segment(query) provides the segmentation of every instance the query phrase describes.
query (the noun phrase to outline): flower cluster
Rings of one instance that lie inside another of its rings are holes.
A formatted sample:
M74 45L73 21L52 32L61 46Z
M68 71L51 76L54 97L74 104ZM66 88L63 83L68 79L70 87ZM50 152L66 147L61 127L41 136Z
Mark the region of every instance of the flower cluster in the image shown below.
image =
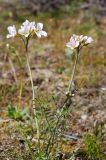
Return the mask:
M46 37L47 36L47 32L43 31L43 24L41 23L29 22L27 19L22 25L18 31L16 29L15 25L11 26L10 26L7 28L9 33L7 36L7 38L11 38L19 35L22 36L26 37L26 38L30 36L31 35L36 34L38 38L41 38L42 36Z
M71 38L70 37L70 41L65 45L68 47L72 49L72 50L78 48L78 47L81 48L86 45L91 44L89 43L93 42L93 39L90 37L85 36L81 35L80 36L78 35L73 34Z

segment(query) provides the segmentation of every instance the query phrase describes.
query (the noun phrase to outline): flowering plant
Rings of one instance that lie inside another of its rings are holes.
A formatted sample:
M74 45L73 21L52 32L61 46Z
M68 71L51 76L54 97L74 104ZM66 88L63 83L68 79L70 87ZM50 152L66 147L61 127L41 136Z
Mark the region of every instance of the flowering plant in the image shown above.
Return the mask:
M42 99L41 102L39 98L37 101L37 97L35 97L34 83L33 82L32 74L29 61L28 50L28 46L30 38L35 35L39 38L43 37L42 36L46 37L48 33L43 30L43 24L41 23L30 22L26 20L17 31L15 25L7 27L9 34L8 32L7 38L9 38L20 37L23 42L25 49L25 53L27 64L29 74L30 78L32 93L32 102L34 117L34 122L36 125L36 130L37 140L36 137L31 140L36 141L37 146L36 147L35 152L34 150L32 151L30 139L26 139L26 135L24 136L28 145L30 149L31 156L34 157L31 159L46 160L51 160L52 155L56 147L55 142L58 143L58 135L62 130L64 127L65 121L65 117L68 115L70 107L67 107L71 105L71 99L73 95L73 81L79 56L80 55L79 53L82 48L87 45L94 41L91 37L89 37L81 35L77 35L73 34L69 41L66 45L67 47L74 51L75 50L76 51L75 56L76 56L72 72L72 74L65 100L61 106L55 109L55 111L48 110L48 105L46 104L47 105L42 104ZM64 159L61 156L58 159ZM37 111L37 106L39 107ZM31 118L31 123L33 122ZM56 155L55 159L57 159Z
M92 37L91 37L80 35L73 34L70 39L68 43L66 43L66 46L72 50L76 50L76 58L74 63L74 67L73 67L71 79L69 84L68 91L65 93L69 96L73 94L71 93L69 92L72 92L72 89L74 85L74 84L73 80L76 68L77 62L78 62L79 54L80 50L85 46L93 42L93 41Z
M28 70L31 84L32 92L32 102L34 115L37 131L37 137L39 141L39 126L36 112L35 105L34 100L35 102L35 94L34 85L33 81L32 74L29 61L28 48L28 46L30 38L36 34L38 38L41 38L42 36L46 37L47 36L47 32L43 30L43 23L40 23L30 22L27 20L26 20L17 31L15 25L11 26L10 25L7 29L9 33L7 34L7 38L9 38L20 37L22 40L25 48L26 54L25 53L27 64Z

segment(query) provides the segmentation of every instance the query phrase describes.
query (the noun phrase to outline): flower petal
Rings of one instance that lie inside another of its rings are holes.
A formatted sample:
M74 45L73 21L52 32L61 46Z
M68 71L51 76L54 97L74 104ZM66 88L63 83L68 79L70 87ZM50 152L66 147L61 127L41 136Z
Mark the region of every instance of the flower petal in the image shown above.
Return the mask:
M45 36L47 36L47 32L43 31L39 31L35 33L37 34L36 35L40 38L41 38L41 36L47 37Z
M79 45L79 41L76 41L75 46L76 49Z
M41 36L40 32L36 32L37 37L40 38L41 38Z
M13 37L9 34L5 37L9 38Z
M27 19L25 22L24 21L22 25L25 26L29 25L30 23Z
M90 37L89 36L85 43L88 44L92 43L93 41L94 40Z
M71 43L69 42L65 44L67 45L65 46L70 47L71 45Z
M7 38L15 37L17 33L15 25L11 26L10 25L7 29L9 33L7 36Z
M42 30L43 28L43 23L37 23L37 30Z
M45 37L47 36L47 32L45 31L40 31L40 34Z

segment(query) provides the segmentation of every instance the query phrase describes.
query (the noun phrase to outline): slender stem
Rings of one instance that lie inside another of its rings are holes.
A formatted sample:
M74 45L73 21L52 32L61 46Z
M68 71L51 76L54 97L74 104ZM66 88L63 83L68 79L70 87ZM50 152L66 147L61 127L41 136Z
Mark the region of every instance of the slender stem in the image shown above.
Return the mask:
M34 116L37 130L37 138L40 145L40 138L39 127L38 122L37 115L35 107L35 101L34 103L35 99L35 93L33 80L32 76L32 72L30 66L29 58L28 54L28 50L29 36L26 40L25 46L26 52L27 68L28 66L29 75L31 84L32 92L32 101Z
M69 94L71 90L74 77L75 73L78 60L79 56L79 49L78 47L76 54L76 56L73 69L72 71L72 75L70 81L68 89L68 92L67 93Z

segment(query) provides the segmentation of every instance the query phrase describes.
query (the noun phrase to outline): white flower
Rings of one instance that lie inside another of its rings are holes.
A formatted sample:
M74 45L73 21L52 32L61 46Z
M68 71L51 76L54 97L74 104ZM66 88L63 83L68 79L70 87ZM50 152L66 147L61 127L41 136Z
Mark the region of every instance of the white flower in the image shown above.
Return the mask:
M28 37L31 32L31 30L34 26L34 24L30 23L27 19L22 25L20 29L18 31L19 34L23 36Z
M8 35L7 33L7 38L10 38L15 37L17 33L15 25L11 26L10 25L7 29L9 33Z
M42 37L40 36L45 36L46 38L47 34L47 33L41 29L43 29L43 24L41 23L37 23L37 24L34 22L29 22L27 19L22 25L20 29L18 31L19 34L23 36L27 37L31 34L34 33L40 38Z
M42 35L43 36L46 37L47 36L47 32L43 31L43 24L41 23L37 23L35 31L36 34L40 39Z
M71 38L70 37L70 41L65 45L68 47L72 49L72 50L76 48L84 46L93 42L93 39L90 37L85 36L81 35L80 36L78 35L73 34Z

